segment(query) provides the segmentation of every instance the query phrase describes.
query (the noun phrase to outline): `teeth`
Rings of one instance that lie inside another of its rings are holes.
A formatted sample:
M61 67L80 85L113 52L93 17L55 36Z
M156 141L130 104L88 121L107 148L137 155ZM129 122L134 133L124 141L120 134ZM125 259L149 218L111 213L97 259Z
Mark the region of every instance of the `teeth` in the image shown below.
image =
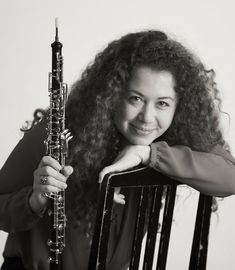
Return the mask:
M144 129L138 128L141 130L147 132L149 131L150 133L151 130Z

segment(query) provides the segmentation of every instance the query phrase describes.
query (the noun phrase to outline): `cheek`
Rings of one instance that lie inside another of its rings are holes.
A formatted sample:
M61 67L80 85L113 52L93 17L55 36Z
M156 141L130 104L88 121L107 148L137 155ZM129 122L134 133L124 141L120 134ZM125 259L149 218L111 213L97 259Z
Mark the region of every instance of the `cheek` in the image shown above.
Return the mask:
M168 111L161 115L161 118L159 120L160 125L165 128L168 129L171 124L174 116L175 110L175 109Z
M127 103L128 102L122 101L124 102L121 102L116 110L115 115L115 120L119 122L119 123L122 122L128 121L134 119L138 113L136 108Z

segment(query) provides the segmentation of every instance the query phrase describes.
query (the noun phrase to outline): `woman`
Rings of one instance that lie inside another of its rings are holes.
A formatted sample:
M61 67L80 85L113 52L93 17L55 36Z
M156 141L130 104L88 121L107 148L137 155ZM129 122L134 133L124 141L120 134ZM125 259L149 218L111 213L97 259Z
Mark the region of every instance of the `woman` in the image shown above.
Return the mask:
M235 193L235 161L227 149L219 124L220 101L212 71L207 71L201 62L178 42L168 37L165 33L157 31L145 31L127 35L109 44L84 71L81 78L72 87L66 107L67 119L67 126L73 135L70 145L68 165L63 168L63 174L59 172L63 167L50 157L45 157L43 142L46 137L46 117L25 134L4 165L0 174L1 195L0 200L0 228L10 233L4 251L5 265L2 269L12 269L15 261L26 269L48 269L48 249L46 242L50 230L45 212L49 200L41 194L66 189L68 219L66 235L66 247L63 254L63 264L65 269L87 269L87 264L99 189L99 183L107 172L124 170L142 163L195 188L202 192L216 196L227 196ZM116 210L118 217L119 235L114 229L111 233L113 243L108 255L107 269L120 269L128 263L127 256L118 256L121 249L127 255L130 249L124 241L115 241L131 229L131 208L135 206L132 199L116 193L115 199L118 203Z

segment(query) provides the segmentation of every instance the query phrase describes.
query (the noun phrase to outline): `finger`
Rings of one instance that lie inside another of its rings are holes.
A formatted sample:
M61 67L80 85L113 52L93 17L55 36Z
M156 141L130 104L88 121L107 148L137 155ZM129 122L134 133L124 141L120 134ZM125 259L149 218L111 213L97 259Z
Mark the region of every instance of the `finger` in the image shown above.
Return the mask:
M66 182L66 177L61 173L53 168L49 166L45 166L40 168L35 171L34 176L37 178L41 178L43 176L50 176L58 180L58 181L65 182Z
M73 172L73 168L70 166L64 166L64 167L61 171L66 178L68 178Z
M99 175L99 179L98 181L100 184L103 180L106 174L114 172L119 172L127 169L131 167L127 165L126 164L125 160L120 160L118 161L113 164L106 167L101 171Z
M132 156L132 158L129 158L131 157L120 155L113 164L106 167L100 172L98 182L100 183L102 182L105 175L112 172L118 172L126 170L131 168L140 164L141 160L138 156Z
M41 160L39 164L38 168L46 166L49 166L53 168L58 171L59 171L63 168L62 167L59 163L58 161L53 158L49 156L44 156Z
M106 174L108 174L111 170L112 172L112 165L108 166L104 168L103 169L99 174L99 176L98 183L102 183L103 180Z
M104 168L100 173L99 175L99 179L98 181L100 184L103 180L106 174L113 172L117 172L122 171L129 168L129 167L124 164L126 163L120 160L113 164Z
M125 196L122 194L120 194L114 193L114 201L119 204L124 205L125 203Z
M56 179L50 176L44 176L40 178L38 182L39 185L43 185L43 186L47 185L48 186L52 186L57 188L61 190L63 190L67 188L67 184L65 182L59 181Z

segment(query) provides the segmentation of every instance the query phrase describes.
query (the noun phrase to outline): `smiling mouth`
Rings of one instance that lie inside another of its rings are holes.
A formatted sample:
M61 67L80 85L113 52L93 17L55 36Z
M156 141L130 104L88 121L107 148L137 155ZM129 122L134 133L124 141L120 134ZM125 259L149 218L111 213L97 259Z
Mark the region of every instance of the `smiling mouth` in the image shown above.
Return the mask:
M148 135L152 133L152 132L156 130L156 128L146 128L138 127L134 125L131 125L131 126L138 135Z

